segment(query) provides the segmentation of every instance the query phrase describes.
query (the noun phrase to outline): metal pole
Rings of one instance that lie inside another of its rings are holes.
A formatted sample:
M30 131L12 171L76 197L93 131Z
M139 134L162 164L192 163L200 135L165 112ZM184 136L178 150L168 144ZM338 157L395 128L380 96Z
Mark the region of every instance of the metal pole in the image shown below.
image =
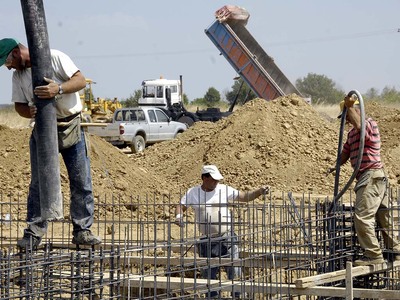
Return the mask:
M37 108L37 112L35 120L35 128L37 135L37 151L39 174L39 182L41 213L42 220L50 220L59 219L63 217L60 175L60 168L58 154L58 147L57 124L55 104L55 99L39 99L34 95L34 102ZM38 86L48 84L44 81L44 77L53 78L53 70L51 64L51 59L45 14L42 0L21 0L21 4L32 67L32 83L33 89Z

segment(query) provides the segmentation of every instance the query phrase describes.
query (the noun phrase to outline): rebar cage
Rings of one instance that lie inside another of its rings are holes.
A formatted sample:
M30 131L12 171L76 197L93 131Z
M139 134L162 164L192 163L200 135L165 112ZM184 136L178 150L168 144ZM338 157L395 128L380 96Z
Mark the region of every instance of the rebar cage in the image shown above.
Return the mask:
M206 298L214 292L221 299L235 297L254 299L341 299L346 296L346 264L353 261L361 252L353 227L352 203L354 195L350 190L338 205L334 213L328 213L331 202L330 197L309 194L271 193L262 199L245 204L233 203L231 225L237 237L227 241L217 236L203 236L199 234L193 213L188 211L184 228L175 224L174 208L179 202L180 196L162 195L132 196L129 201L112 195L95 198L95 222L91 229L104 240L100 245L81 247L71 244L72 228L69 217L49 223L49 228L38 249L18 249L15 242L22 237L26 215L25 200L11 194L0 194L1 237L0 242L0 299L197 299ZM383 249L388 264L379 270L355 275L352 284L357 296L372 290L396 292L399 288L399 273L394 256L389 249ZM234 259L230 256L198 255L201 243L223 243L236 244L238 252ZM398 188L389 187L394 236L399 237L399 203ZM238 278L228 279L227 272L231 268L241 269ZM64 201L64 210L67 217L69 209L68 201ZM209 279L207 275L214 270L217 274L215 279ZM382 240L379 227L376 234Z

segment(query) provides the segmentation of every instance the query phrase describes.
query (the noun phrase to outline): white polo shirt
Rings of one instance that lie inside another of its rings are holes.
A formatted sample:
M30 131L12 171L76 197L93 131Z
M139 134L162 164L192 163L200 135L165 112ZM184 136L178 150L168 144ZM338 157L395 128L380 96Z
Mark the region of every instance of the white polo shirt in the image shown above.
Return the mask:
M229 186L222 184L218 184L214 190L210 192L206 192L202 190L200 185L194 187L188 190L186 194L181 199L181 204L187 207L191 207L194 209L196 221L199 225L200 232L205 235L220 235L230 231L231 225L231 213L228 204L233 202L239 195L239 191Z

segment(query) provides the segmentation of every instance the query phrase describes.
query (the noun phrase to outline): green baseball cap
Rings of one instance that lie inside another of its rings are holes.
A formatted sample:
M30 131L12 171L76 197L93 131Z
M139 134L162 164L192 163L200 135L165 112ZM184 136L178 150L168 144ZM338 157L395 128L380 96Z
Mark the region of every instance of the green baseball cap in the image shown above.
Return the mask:
M0 41L0 67L5 63L6 59L9 54L19 43L18 41L12 38L5 38L1 40Z

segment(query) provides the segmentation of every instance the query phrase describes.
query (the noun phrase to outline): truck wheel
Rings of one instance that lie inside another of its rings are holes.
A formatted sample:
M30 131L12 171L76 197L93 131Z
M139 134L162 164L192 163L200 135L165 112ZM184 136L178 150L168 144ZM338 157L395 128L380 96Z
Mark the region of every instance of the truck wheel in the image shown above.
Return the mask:
M178 138L176 137L181 134L182 132L183 134L183 131L179 131L175 134L174 138Z
M192 126L194 122L194 121L191 117L187 116L184 116L180 117L177 121L188 125L188 127Z
M137 153L142 152L145 148L145 142L143 137L139 135L133 139L133 144L131 146L131 150L133 153Z

